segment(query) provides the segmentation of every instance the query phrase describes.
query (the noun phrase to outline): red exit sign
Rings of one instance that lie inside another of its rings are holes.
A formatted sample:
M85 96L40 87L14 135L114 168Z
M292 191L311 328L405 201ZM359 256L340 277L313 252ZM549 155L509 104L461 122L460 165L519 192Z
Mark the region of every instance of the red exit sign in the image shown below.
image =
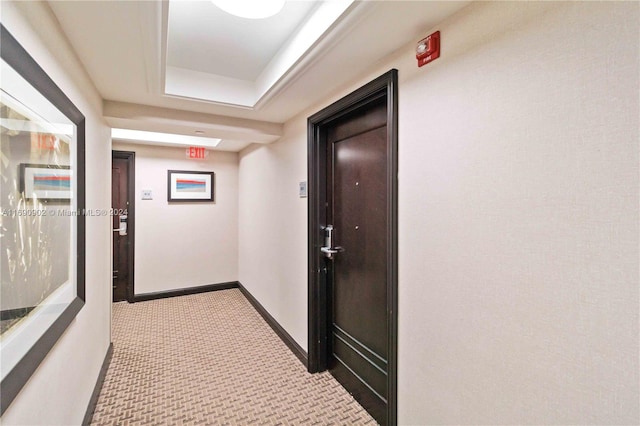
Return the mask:
M205 148L199 147L191 147L187 148L186 153L187 158L194 159L203 159L207 156L207 152Z
M35 133L31 133L31 145L33 150L34 146L36 150L55 150L56 137L54 135L50 134Z

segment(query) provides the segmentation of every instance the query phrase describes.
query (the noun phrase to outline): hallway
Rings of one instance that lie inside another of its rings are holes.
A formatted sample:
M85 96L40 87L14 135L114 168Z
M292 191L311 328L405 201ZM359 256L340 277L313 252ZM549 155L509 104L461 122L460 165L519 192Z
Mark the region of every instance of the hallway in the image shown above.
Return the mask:
M311 375L248 302L237 288L206 293L131 304L121 302L113 305L113 355L91 424L98 425L123 424L323 424L374 425L374 421L329 373Z
M0 424L8 425L155 424L374 424L367 414L334 378L326 373L309 375L302 359L322 370L326 345L363 359L388 407L389 425L640 425L640 1L448 1L286 0L277 14L257 20L226 11L215 0L41 1L1 0L0 5L1 72L0 97L0 321L16 321L0 335ZM364 104L347 100L356 92L388 105L370 124L391 144L345 149L362 129L350 124ZM340 286L343 264L381 284L383 249L387 291ZM367 329L365 340L334 320L340 313ZM114 277L130 303L114 304ZM390 75L398 77L383 91L373 87ZM325 301L332 306L332 317L323 314ZM134 158L123 168L113 159ZM385 310L369 307L386 298ZM383 327L368 316L388 319Z

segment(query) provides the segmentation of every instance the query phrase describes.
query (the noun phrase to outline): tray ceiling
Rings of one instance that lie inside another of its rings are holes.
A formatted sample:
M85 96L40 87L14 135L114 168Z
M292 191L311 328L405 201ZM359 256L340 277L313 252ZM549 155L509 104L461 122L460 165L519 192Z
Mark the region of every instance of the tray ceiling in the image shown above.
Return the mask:
M251 81L255 81L271 60L292 36L318 4L310 1L301 1L287 2L279 13L269 18L252 20L233 16L225 12L209 1L171 1L168 6L167 65L227 77Z
M235 17L220 10L209 1L135 1L55 1L48 2L63 31L104 100L104 112L107 122L114 127L204 136L224 139L216 149L237 151L252 143L269 143L279 138L285 121L326 97L329 93L349 84L368 71L368 67L423 37L426 32L470 2L336 0L330 1L287 1L281 13L262 22Z

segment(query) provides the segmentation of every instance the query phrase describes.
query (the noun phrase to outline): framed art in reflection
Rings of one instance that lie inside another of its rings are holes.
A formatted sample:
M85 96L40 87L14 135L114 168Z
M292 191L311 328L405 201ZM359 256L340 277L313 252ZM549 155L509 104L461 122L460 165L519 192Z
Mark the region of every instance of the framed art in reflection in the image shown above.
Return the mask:
M24 195L27 200L34 199L54 201L63 200L69 200L72 198L71 183L71 170L69 166L30 164L20 164L20 190Z

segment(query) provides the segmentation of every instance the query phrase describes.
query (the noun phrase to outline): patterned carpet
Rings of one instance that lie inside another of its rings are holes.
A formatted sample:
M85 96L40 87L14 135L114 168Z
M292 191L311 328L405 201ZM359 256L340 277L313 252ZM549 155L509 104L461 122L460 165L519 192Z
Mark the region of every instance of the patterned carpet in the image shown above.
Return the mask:
M100 425L196 425L301 425L374 425L376 421L327 373L311 375L237 289L206 293L130 304L124 302L113 304L113 355L91 424Z

